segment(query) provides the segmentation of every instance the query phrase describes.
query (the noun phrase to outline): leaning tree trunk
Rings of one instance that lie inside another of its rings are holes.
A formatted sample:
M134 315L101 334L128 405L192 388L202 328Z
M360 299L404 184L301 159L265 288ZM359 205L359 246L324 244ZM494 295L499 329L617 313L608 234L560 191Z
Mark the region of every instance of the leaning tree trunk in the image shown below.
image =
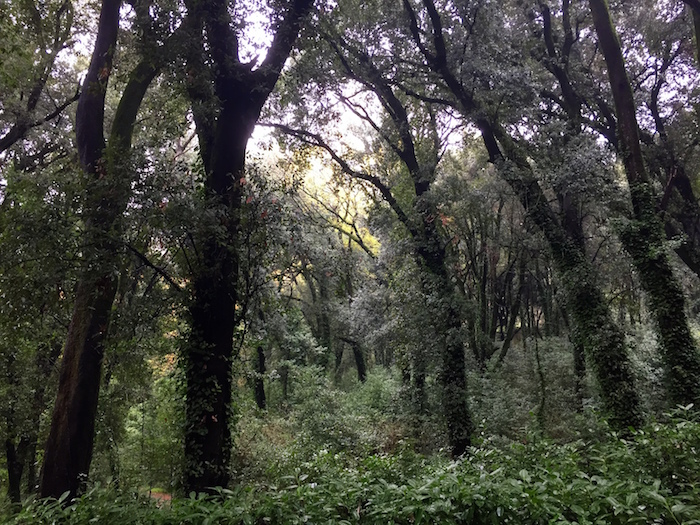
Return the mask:
M483 141L491 161L514 191L529 217L543 233L548 243L565 292L567 306L575 325L574 340L584 348L600 387L604 410L608 413L612 425L617 428L638 427L643 421L638 397L626 352L623 332L614 323L606 301L596 282L595 275L582 246L565 231L543 192L526 156L503 129L483 116L487 113L470 91L466 89L449 66L441 17L433 0L421 0L432 28L431 33L433 49L429 49L423 42L423 33L419 28L417 15L409 0L402 1L409 18L411 35L432 70L440 76L457 101L458 108L468 118L472 118L481 132Z
M436 224L437 212L429 197L430 186L436 175L439 153L439 139L435 120L431 119L433 149L428 160L419 160L414 137L411 132L410 113L395 92L395 85L385 78L383 70L372 62L372 58L365 50L350 46L340 35L326 35L326 40L338 57L349 76L359 81L374 92L392 122L396 140L392 139L393 132L384 136L410 175L415 193L415 200L412 207L404 208L398 201L391 188L378 177L352 168L320 135L279 124L275 127L327 151L342 170L350 177L370 183L377 189L408 232L411 238L414 258L421 268L421 285L425 294L436 297L429 308L426 323L435 330L440 357L438 382L441 390L441 414L445 421L452 455L456 457L465 453L471 442L471 435L474 428L467 402L465 351L466 346L462 334L463 318L459 295L452 282L446 248ZM402 378L405 385L410 384L412 372L419 391L423 388L425 354L416 356L416 367L412 370L406 361L402 367Z
M88 475L93 449L95 421L105 340L109 328L110 314L117 288L115 276L121 249L120 242L121 219L130 194L131 174L128 165L128 156L137 113L148 87L157 74L162 57L142 60L131 73L114 116L107 148L104 136L104 107L106 90L116 43L121 0L104 0L101 12L96 43L77 109L76 122L77 146L82 169L89 177L88 197L84 206L85 237L83 242L91 250L85 257L85 267L76 289L75 305L64 349L57 393L48 440L45 447L40 486L41 497L58 497L68 491L72 497L78 493L82 480Z
M575 347L583 348L600 388L603 405L613 427L623 430L629 427L639 428L643 421L638 394L635 387L627 352L623 332L614 322L607 302L597 283L595 272L587 258L582 242L576 235L572 237L557 219L532 172L528 162L503 130L482 120L479 125L489 154L503 176L516 193L528 216L542 231L549 245L564 292L567 312L571 315L573 323L572 341ZM504 157L496 140L496 132L504 152Z
M109 321L109 313L116 289L114 278L101 259L114 253L117 247L97 232L102 229L110 230L110 225L101 224L103 217L94 210L86 209L86 230L92 234L91 239L98 247L95 259L100 262L94 270L85 272L77 287L74 310L64 350L58 389L48 440L45 448L40 493L42 497L58 497L68 490L73 497L77 494L82 477L87 475L92 457L95 418L97 406L104 341ZM94 182L104 176L104 167L100 162L105 148L104 131L104 104L106 88L116 43L121 0L104 0L100 16L97 38L90 65L78 106L76 121L78 149L82 168ZM99 204L100 198L91 203Z
M639 132L632 89L627 76L620 44L609 13L606 0L589 0L595 27L606 62L618 120L617 131L622 159L625 167L632 202L633 216L621 234L621 241L631 257L649 299L650 309L657 324L666 371L669 397L672 403L685 405L700 402L700 356L689 329L682 288L674 275L664 243L665 237L663 226L656 209L657 201L644 162L639 137Z

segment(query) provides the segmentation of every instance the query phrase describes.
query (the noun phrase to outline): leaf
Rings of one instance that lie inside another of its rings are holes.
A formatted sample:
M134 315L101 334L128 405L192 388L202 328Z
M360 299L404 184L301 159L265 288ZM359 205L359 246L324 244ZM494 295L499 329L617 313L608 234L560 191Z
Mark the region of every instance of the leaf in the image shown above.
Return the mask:
M658 492L654 491L648 491L648 496L660 503L664 504L665 506L666 502L666 498L659 494Z
M676 503L678 504L674 504L671 508L671 511L675 514L686 514L695 509L697 507L696 506L684 504L682 503Z
M607 496L609 497L606 497L606 501L612 506L615 512L616 515L617 513L617 509L621 506L620 503L611 496Z
M57 499L58 503L62 503L67 499L70 494L70 491L66 491Z

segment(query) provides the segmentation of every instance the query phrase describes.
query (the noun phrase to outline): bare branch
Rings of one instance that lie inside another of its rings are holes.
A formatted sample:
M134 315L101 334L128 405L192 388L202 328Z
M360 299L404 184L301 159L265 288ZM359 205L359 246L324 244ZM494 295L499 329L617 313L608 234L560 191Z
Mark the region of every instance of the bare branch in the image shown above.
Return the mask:
M346 160L341 157L320 135L310 132L302 130L298 130L282 124L272 123L260 123L259 125L275 128L287 134L295 137L310 145L318 147L326 151L341 169L344 173L353 178L368 182L374 186L382 195L382 196L396 214L400 221L405 225L412 235L418 235L407 215L397 202L392 193L390 188L381 181L378 177L353 169Z
M174 280L165 270L157 266L150 261L146 255L141 252L131 244L125 241L124 245L133 253L147 266L153 269L156 273L160 275L172 286L179 292L183 292L183 288L177 283Z

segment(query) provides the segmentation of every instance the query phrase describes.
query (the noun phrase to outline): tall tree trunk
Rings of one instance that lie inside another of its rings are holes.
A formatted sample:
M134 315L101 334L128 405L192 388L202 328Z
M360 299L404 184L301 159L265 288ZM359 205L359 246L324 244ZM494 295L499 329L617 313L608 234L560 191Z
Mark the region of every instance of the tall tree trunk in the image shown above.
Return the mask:
M41 497L58 497L68 490L72 497L78 493L82 481L88 474L92 457L95 421L105 340L109 328L110 314L117 288L116 272L119 267L121 219L131 191L131 176L128 159L136 116L147 89L157 73L164 55L142 60L132 71L114 116L107 149L104 134L104 106L107 83L112 67L112 60L116 45L121 0L103 0L95 46L78 105L76 120L77 145L81 166L90 179L88 198L84 207L85 245L91 248L85 259L85 268L76 289L75 305L64 349L56 400L53 411L50 431L44 453L40 487Z
M431 69L440 76L456 99L460 110L467 118L471 118L479 129L491 161L514 191L529 217L545 235L566 295L567 309L571 314L575 325L574 338L584 347L600 386L604 410L608 413L613 426L620 429L640 426L642 419L638 395L634 385L623 334L613 321L606 301L596 282L595 275L583 249L575 239L570 238L552 209L537 180L527 157L518 147L506 131L483 116L486 113L472 93L465 88L449 67L441 17L433 0L422 0L432 27L431 37L434 49L428 49L424 43L415 12L409 0L403 0L404 7L409 16L411 34Z
M230 408L232 384L233 335L237 320L239 256L237 252L240 226L241 186L245 181L245 158L247 144L264 104L275 85L298 34L303 16L310 10L314 0L291 0L280 18L276 33L266 57L257 69L251 70L250 64L241 62L238 53L238 40L227 2L223 0L208 0L203 2L188 2L188 13L197 22L188 51L188 88L200 143L200 152L206 174L204 186L208 205L217 211L218 223L199 232L197 240L199 259L193 269L191 302L189 308L190 330L185 348L185 364L186 372L185 487L187 491L204 492L228 484L231 449ZM205 52L211 57L208 64L201 58ZM207 46L203 43L202 28L207 33Z
M510 308L510 316L504 339L497 359L497 367L503 363L508 352L515 334L515 324L521 310L521 303L525 288L525 279L527 264L527 259L524 249L520 255L518 274L518 288Z
M30 443L27 437L23 436L16 447L12 439L6 438L6 452L8 479L8 495L11 502L16 504L21 502L21 481L23 472L26 462L27 454L29 450Z
M320 344L326 349L326 355L335 357L334 366L334 371L336 379L340 379L340 367L342 363L343 353L343 345L338 344L334 346L331 325L331 319L329 315L330 298L329 279L326 272L322 267L318 273L319 293L319 298L318 303L314 304L314 310L317 315L317 324Z
M21 499L20 479L23 463L18 456L16 442L20 432L18 428L17 419L16 401L10 398L9 401L3 409L3 417L5 420L5 449L6 465L8 473L8 480L7 495L12 503L19 503ZM13 389L18 386L19 380L16 368L16 354L12 351L7 351L4 356L6 359L4 380L6 380L8 388Z
M265 354L262 346L258 346L256 350L256 359L254 387L255 400L258 407L263 411L266 407L266 399L264 385L264 375L266 371L265 360Z
M355 341L350 343L352 348L356 366L357 371L358 379L361 383L365 383L367 376L367 367L364 353L361 346L359 342Z
M92 457L95 418L96 414L105 337L109 320L109 313L115 291L113 279L107 277L98 281L82 281L78 286L75 307L62 362L57 398L54 406L50 434L45 448L41 479L40 493L42 497L58 497L68 490L73 497L77 494L81 483L87 475Z
M36 466L37 456L37 436L33 436L33 438L26 456L26 490L27 494L35 494L38 488L37 483L37 470Z
M32 408L33 412L30 417L30 426L27 431L26 436L28 444L25 456L26 482L27 494L35 493L37 489L37 477L36 458L41 416L45 409L48 381L63 349L62 343L58 338L54 338L50 342L40 345L36 355L35 364L40 383L35 387Z
M359 381L364 382L366 381L367 371L366 359L360 343L356 339L340 336L339 340L350 345L353 353Z
M410 354L410 372L409 381L406 383L410 388L412 411L420 416L425 416L427 403L427 393L425 388L427 373L427 357L422 348L412 348ZM423 420L418 417L415 421L420 424ZM417 428L414 430L422 431L422 429Z
M574 386L576 401L577 399L577 411L583 411L584 407L584 401L586 378L586 370L584 349L579 341L574 341L573 348L573 362L575 386Z
M8 480L7 495L12 503L17 504L21 503L21 480L27 451L30 443L24 431L18 411L15 400L11 400L3 410L5 422L5 451ZM20 378L18 373L15 352L9 351L6 355L6 376L7 384L10 389L18 388L20 384Z
M40 492L41 497L58 497L68 490L73 497L78 493L82 478L88 474L92 455L95 419L105 338L109 320L109 313L116 290L114 278L101 259L113 255L118 248L99 231L109 231L111 224L105 224L97 209L86 209L86 228L98 248L95 259L100 262L97 269L84 275L78 284L73 315L65 346L56 401L54 407L50 431L44 454ZM82 169L96 182L104 176L105 167L100 162L105 148L104 129L104 104L106 89L116 44L121 0L104 0L100 16L97 39L82 93L79 100L76 121L78 150ZM100 195L90 203L96 205L108 196Z
M424 266L423 288L426 296L438 292L439 297L430 311L432 323L439 342L441 364L439 375L439 383L441 387L441 399L443 415L446 421L449 441L453 458L464 454L470 446L474 425L467 402L467 393L465 351L466 347L462 334L463 317L460 297L451 281L448 269L448 257L443 243L433 219L432 208L424 202L428 195L419 191L416 206L422 221L422 227L414 241L419 259Z
M691 335L685 310L685 302L681 286L675 277L664 245L665 237L663 226L656 209L657 201L644 161L641 148L633 94L624 63L621 47L609 13L606 0L589 0L595 27L606 62L618 120L617 135L630 189L634 217L621 233L622 243L632 258L645 291L648 295L650 308L657 324L667 376L669 397L672 403L685 405L700 402L700 356Z
M203 491L212 487L226 486L229 478L229 465L231 442L229 425L232 381L232 359L236 296L233 286L233 271L237 269L237 259L230 254L227 247L217 250L210 248L203 253L203 259L211 265L208 271L197 276L194 283L195 295L190 310L190 328L186 356L186 431L185 435L186 483L187 491Z

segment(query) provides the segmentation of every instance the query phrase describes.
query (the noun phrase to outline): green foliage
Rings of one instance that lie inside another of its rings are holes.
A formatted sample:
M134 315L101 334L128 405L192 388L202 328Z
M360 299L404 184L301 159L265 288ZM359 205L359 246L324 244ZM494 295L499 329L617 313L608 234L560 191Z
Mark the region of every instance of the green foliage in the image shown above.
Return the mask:
M117 494L113 489L95 488L65 508L54 502L33 502L7 522L15 525L61 523L77 525L96 523L169 524L346 523L381 524L389 523L493 524L557 524L700 523L700 463L697 452L700 442L700 423L676 415L666 424L656 423L625 441L612 434L600 443L577 442L560 445L531 436L524 442L499 449L487 440L468 457L456 462L422 457L409 452L392 455L378 454L350 462L340 454L322 453L288 473L266 482L240 486L233 491L222 490L215 496L178 498L169 503L157 503L144 496Z
M332 389L327 378L319 369L311 367L300 371L301 377L293 398L294 411L293 416L298 425L299 439L301 444L311 450L326 450L332 453L340 453L364 455L363 453L383 448L383 435L380 429L392 419L390 406L392 397L397 395L397 383L385 374L370 374L370 380L349 392Z
M500 436L509 439L521 439L526 432L536 429L550 437L562 440L574 440L581 429L581 401L576 399L571 346L565 338L551 337L537 342L540 366L544 379L544 391L537 368L537 359L534 340L528 339L526 348L518 347L512 348L502 364L481 374L475 372L469 373L470 389L474 396L472 403L475 416L488 436Z
M288 475L305 465L316 465L327 461L354 465L367 455L381 451L392 451L403 445L404 429L396 415L399 386L397 380L388 372L380 369L371 371L365 383L358 384L348 391L332 388L330 380L318 366L294 367L292 374L295 387L291 394L287 411L283 413L262 413L254 407L250 398L244 403L238 403L238 422L235 439L234 464L236 477L242 482L246 482L275 479L282 475Z
M406 228L362 177L340 189L341 169L290 138L288 157L279 161L274 147L246 166L236 236L238 280L234 376L238 381L232 411L236 415L232 467L239 488L212 497L179 499L159 510L146 496L127 493L156 485L177 493L182 466L183 390L176 373L160 373L182 323L182 308L200 265L203 238L229 243L226 206L208 201L185 86L194 70L172 62L152 85L142 105L125 178L130 197L116 234L130 249L120 268L120 287L109 328L91 482L112 483L107 489L97 487L72 504L32 503L14 519L16 523L358 523L691 523L698 517L698 424L681 413L619 439L584 408L605 405L592 386L578 390L568 340L560 336L567 315L588 330L580 337L594 353L588 371L612 369L612 353L625 347L607 306L620 307L620 328L629 320L637 332L627 340L642 406L657 415L668 408L658 347L643 319L645 305L619 245L608 238L614 218L627 213L629 192L617 181L614 154L600 137L610 137L604 75L585 3L570 5L575 34L564 36L566 2L552 14L554 54L546 50L543 2L439 3L447 44L446 65L472 97L478 114L510 130L555 213L573 211L590 246L579 254L595 260L590 270L575 256L564 263L579 267L556 277L542 240L509 187L488 161L472 125L420 54L407 25L406 6L414 5L423 45L432 53L431 22L420 2L319 2L302 39L309 47L296 54L264 119L319 133L353 170L380 178L414 222L416 187L401 159L414 141L419 170L432 186L421 202L431 209L449 255L448 280L422 281ZM95 247L81 243L87 190L75 164L72 112L36 127L0 161L0 440L42 442L59 353L68 325L77 270ZM70 0L0 1L0 129L42 118L75 93L74 78L86 59L66 60L88 18L96 22L98 4L82 5L74 23ZM639 121L649 149L668 147L660 122L688 168L698 156L698 74L684 50L691 26L665 3L644 0L629 9L620 31L634 77L640 79L639 108L659 103L646 100L660 81L660 116ZM439 393L440 329L425 315L456 295L467 355L477 354L469 369L469 404L481 426L481 445L462 463L420 456L415 451L444 453L445 432ZM122 15L119 56L109 84L107 122L137 57L151 53L185 14L176 1L160 0L147 6L153 20L145 34L135 4ZM266 356L267 412L252 404L247 360L260 346ZM375 88L384 82L407 111L407 134L399 138L394 112ZM347 371L351 350L361 347L371 371L362 385ZM649 158L658 174L657 194L671 189L677 168ZM565 108L566 96L552 67L565 63L578 108ZM518 335L501 366L494 363L509 319ZM251 1L235 6L242 31L247 11L260 13L261 2ZM29 107L30 92L43 71L47 76L38 105ZM310 176L326 190L299 184L302 172L332 172ZM562 288L581 292L561 314ZM6 485L7 472L0 458L0 485ZM647 213L675 208L648 204ZM282 15L274 1L264 14ZM370 228L383 245L368 242ZM647 245L638 230L632 244ZM672 318L684 307L668 307ZM335 35L339 50L327 47ZM623 383L612 378L608 391Z
M119 455L121 459L120 472L120 481L125 487L157 486L164 487L167 492L171 492L179 488L183 458L182 438L184 411L181 392L181 382L174 371L167 369L169 361L162 361L158 364L164 369L165 374L154 380L152 392L143 402L131 407L125 421L125 437L119 444Z

